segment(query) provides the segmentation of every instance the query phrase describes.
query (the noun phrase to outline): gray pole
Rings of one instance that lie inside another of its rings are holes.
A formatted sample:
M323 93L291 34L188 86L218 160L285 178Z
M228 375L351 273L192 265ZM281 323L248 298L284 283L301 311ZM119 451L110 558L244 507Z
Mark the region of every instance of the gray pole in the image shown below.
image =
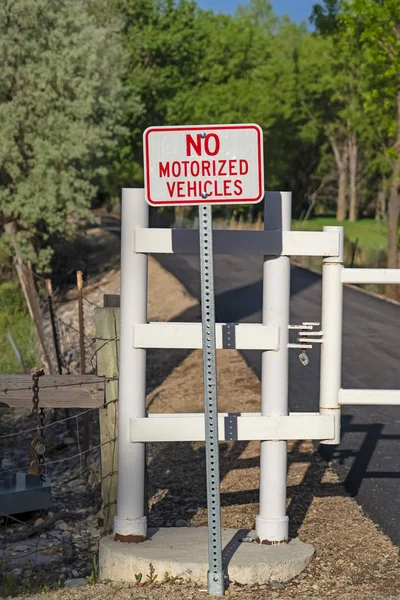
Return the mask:
M220 486L218 420L216 361L214 287L213 262L212 223L212 210L210 205L199 205L201 293L204 390L206 460L208 522L208 550L209 560L208 583L208 594L224 596L224 577L222 561L221 525L220 508Z

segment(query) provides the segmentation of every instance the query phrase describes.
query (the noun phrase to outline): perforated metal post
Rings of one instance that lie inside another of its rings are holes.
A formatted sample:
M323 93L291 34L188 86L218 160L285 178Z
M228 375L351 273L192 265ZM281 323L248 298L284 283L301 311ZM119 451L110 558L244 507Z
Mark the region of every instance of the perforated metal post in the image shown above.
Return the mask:
M217 387L214 290L213 259L212 228L212 210L210 205L200 205L199 210L200 254L201 288L203 359L205 423L208 524L208 550L209 560L208 583L208 592L212 595L224 595L224 578L222 560L222 552L220 506L220 485L219 460Z

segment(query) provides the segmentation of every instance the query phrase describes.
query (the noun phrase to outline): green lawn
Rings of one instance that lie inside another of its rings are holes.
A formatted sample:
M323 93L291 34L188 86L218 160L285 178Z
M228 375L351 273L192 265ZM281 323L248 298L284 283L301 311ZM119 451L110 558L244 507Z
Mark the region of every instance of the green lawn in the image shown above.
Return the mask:
M298 230L307 230L318 231L322 230L324 226L343 226L345 237L351 242L355 242L358 237L358 246L366 250L378 250L387 248L387 222L379 222L372 219L364 219L354 222L339 222L333 217L327 217L326 216L313 218L307 221L300 222L295 220L292 223L292 228Z
M0 285L0 373L5 374L19 373L23 371L16 357L6 336L7 332L10 332L17 346L21 351L25 364L28 371L38 363L39 357L39 353L36 335L32 321L29 314L25 308L23 299L20 291L19 286L16 282L7 282Z

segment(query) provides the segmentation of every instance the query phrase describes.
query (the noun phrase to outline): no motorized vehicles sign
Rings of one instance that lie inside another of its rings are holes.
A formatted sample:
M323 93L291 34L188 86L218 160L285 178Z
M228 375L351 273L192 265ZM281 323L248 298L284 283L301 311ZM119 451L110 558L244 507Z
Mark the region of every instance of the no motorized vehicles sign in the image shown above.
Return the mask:
M242 124L238 125L215 125L164 127L150 127L144 133L144 157L146 201L153 206L176 205L254 203L259 202L264 194L263 167L263 148L262 131L257 124Z

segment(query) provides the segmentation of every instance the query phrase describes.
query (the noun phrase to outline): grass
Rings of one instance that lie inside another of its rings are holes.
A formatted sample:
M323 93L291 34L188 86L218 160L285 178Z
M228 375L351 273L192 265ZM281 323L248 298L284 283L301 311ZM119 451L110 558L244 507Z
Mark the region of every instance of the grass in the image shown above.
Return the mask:
M346 239L353 243L358 239L358 246L366 251L381 250L386 250L387 246L387 222L377 221L370 219L361 219L355 222L338 222L334 217L324 216L322 217L317 217L302 222L294 220L292 224L292 228L298 230L311 230L318 231L322 230L324 226L343 226Z
M7 374L18 373L22 372L22 368L6 336L7 332L10 332L23 357L27 369L29 370L36 365L39 358L39 353L36 335L31 318L25 307L21 291L17 282L12 281L0 284L0 373Z

